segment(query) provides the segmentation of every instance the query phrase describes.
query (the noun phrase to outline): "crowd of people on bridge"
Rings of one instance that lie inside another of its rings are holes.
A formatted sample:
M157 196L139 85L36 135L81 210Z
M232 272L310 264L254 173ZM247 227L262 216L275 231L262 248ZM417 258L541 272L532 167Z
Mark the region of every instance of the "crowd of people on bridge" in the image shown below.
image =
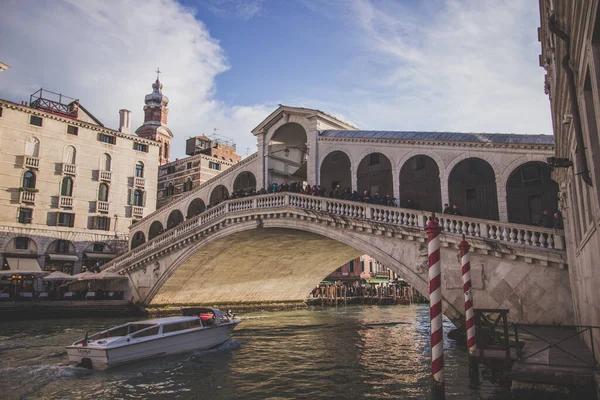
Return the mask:
M273 183L267 189L263 188L256 190L255 188L235 190L230 196L226 195L221 199L214 202L209 206L215 206L223 201L260 195L284 192L289 192L313 196L333 198L341 200L354 201L397 207L396 199L392 197L389 193L382 195L378 192L371 194L370 190L365 190L360 193L356 190L352 191L350 188L342 189L339 184L333 189L328 191L324 186L318 185L309 185L303 186L302 182L293 182L291 183L285 182L281 184Z

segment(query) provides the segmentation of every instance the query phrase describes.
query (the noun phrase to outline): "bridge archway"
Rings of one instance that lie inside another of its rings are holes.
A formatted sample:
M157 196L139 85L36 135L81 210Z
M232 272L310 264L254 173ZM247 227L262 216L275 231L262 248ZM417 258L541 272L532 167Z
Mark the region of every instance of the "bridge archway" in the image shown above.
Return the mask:
M276 129L268 142L269 150L269 183L298 182L307 181L307 158L308 152L307 141L307 133L305 129L301 124L294 122L290 122L284 124Z
M225 186L223 185L217 185L212 191L210 197L209 203L212 207L219 203L225 200L229 197L229 192Z
M146 242L145 234L141 231L137 231L133 236L131 243L131 250L132 250Z
M186 214L187 219L191 218L205 211L206 207L206 206L203 200L199 198L195 198L195 199L191 201L187 209L187 216Z
M399 203L401 207L427 211L438 212L442 211L442 200L440 174L439 167L434 159L426 155L415 155L406 161L402 167L400 173L400 185L399 190L400 196Z
M456 164L450 173L448 182L449 200L451 205L456 204L459 208L462 215L471 217L496 220L499 220L498 200L497 195L496 178L494 170L488 162L479 158L468 158Z
M360 194L365 190L370 191L372 197L377 191L381 199L387 194L393 195L393 175L392 164L389 158L383 154L378 152L374 152L365 156L360 162L357 169L357 187Z
M506 188L507 196L506 196L508 216L508 221L521 224L537 224L542 213L543 209L548 209L552 214L558 210L558 198L559 186L551 177L552 172L550 167L545 163L537 161L531 161L523 164L513 170L508 179Z
M234 182L233 187L233 191L236 192L241 191L245 193L249 193L253 190L256 190L256 177L252 172L248 171L244 171L237 175Z
M175 227L180 224L184 221L184 218L182 213L180 210L176 209L171 212L167 220L167 230L169 230Z
M343 191L346 189L352 189L352 170L350 157L343 151L336 150L326 155L323 160L320 167L320 176L319 183L329 191L335 189L335 187L339 185L340 190Z
M164 227L160 221L154 221L150 226L148 233L148 240L152 240L154 238L158 236L164 231Z

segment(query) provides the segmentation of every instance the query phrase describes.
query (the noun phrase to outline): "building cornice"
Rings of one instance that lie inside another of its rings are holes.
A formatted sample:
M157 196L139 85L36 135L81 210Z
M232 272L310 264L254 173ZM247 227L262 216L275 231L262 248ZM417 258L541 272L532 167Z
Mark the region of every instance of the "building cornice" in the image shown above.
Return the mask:
M124 133L97 125L85 122L80 120L63 117L59 115L50 113L37 109L15 103L4 99L0 99L0 105L7 108L27 113L62 122L107 134L118 137L149 145L160 146L158 142L129 134Z
M452 148L456 147L465 148L492 148L499 149L514 148L532 150L545 150L554 151L555 144L525 144L521 143L517 144L513 143L467 142L449 141L421 140L399 139L392 139L388 138L384 139L364 138L336 137L328 137L318 136L318 142L333 143L337 143L341 142L348 143L367 143L390 144L404 144L413 146L417 145L431 147L443 147Z

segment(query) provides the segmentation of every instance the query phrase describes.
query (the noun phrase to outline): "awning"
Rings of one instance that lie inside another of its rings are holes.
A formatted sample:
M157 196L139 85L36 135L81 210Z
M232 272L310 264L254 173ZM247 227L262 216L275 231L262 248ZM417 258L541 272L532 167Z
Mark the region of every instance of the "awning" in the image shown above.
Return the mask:
M84 254L88 259L93 260L108 260L112 259L116 257L116 254L108 253L100 253L84 252Z
M292 176L297 177L301 179L306 180L307 178L307 162L304 162L292 175Z
M76 255L62 254L47 254L47 256L50 260L55 261L62 261L75 262L79 260L79 259Z
M369 284L388 283L389 283L389 279L385 278L364 278L365 282Z
M46 274L49 272L42 271L36 258L18 258L6 257L10 270L0 271L0 275L12 275L16 273L19 274Z
M59 271L54 271L56 272L53 272L49 275L43 278L44 280L51 281L60 281L73 280L77 279L73 276Z

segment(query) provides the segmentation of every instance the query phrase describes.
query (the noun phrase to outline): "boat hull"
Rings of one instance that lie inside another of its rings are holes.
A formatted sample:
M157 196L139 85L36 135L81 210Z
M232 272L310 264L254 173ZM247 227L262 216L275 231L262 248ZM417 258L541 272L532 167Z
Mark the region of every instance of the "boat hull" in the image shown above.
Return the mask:
M113 347L93 345L86 346L78 345L66 347L69 361L73 363L81 363L85 359L89 359L93 369L103 370L117 365L161 356L211 348L220 345L229 339L233 330L238 322L232 322L212 327L201 328L190 331L173 334L169 334L146 338L131 339L127 344Z

